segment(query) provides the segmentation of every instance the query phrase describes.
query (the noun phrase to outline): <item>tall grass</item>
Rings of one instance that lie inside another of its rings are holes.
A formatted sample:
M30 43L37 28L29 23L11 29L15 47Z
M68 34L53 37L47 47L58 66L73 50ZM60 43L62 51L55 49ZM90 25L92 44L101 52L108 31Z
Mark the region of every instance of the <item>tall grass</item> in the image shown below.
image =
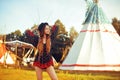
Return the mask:
M1 68L0 71L0 80L38 80L36 78L36 74L34 70L29 70L15 69L5 69ZM119 76L117 77L108 76L104 75L94 75L90 73L88 74L80 74L76 73L72 74L74 73L71 74L67 72L66 73L62 71L57 71L57 75L59 80L120 80L120 78ZM43 73L43 77L44 79L42 80L50 80L50 78L48 74L44 71Z

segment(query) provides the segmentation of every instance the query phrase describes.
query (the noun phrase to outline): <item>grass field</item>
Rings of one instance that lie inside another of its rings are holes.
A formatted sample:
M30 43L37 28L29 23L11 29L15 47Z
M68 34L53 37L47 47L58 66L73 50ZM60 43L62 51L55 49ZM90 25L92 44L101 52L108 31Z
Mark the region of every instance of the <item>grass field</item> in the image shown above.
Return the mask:
M81 72L77 73L79 72L74 72L70 73L62 71L57 70L56 72L57 72L58 79L61 80L120 80L120 75L118 71L118 73L108 72L105 74L105 72L100 73L98 72ZM34 70L30 70L16 69L11 68L11 69L0 68L0 80L37 80L36 78L36 74ZM44 71L43 74L43 80L50 80L50 79L47 73Z

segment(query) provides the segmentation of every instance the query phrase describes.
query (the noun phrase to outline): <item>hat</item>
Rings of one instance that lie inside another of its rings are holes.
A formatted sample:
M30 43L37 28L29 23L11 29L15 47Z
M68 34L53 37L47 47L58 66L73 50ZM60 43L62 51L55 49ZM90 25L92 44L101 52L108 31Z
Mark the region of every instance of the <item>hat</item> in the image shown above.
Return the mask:
M38 29L40 32L44 29L46 25L50 25L49 24L45 22L46 23L41 23L38 27Z

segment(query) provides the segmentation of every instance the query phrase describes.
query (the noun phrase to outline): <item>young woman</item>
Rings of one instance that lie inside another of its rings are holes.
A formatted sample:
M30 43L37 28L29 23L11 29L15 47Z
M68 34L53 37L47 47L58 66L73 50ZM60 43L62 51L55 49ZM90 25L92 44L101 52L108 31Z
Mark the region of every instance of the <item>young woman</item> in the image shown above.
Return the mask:
M53 67L53 61L52 56L48 53L50 53L51 46L50 31L50 25L49 27L48 23L41 23L38 28L40 34L40 38L37 46L38 52L36 56L35 60L33 64L35 67L37 78L37 80L42 80L42 73L43 69L47 69L46 70L52 80L58 80L57 77L57 76Z

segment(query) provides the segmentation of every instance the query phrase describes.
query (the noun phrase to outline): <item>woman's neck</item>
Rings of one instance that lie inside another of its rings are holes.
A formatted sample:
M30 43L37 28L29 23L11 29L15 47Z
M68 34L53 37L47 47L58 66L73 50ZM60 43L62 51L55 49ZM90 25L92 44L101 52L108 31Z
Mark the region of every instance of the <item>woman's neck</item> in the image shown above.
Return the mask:
M44 34L43 38L46 38L46 34Z

